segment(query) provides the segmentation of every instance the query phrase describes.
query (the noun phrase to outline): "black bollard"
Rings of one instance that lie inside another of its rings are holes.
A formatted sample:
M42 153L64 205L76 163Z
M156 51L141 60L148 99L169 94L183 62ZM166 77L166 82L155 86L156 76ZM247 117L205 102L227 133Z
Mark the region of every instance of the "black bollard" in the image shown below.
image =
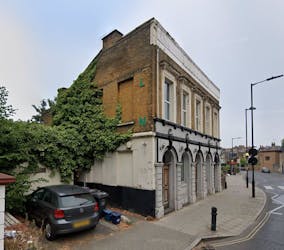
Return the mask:
M216 207L212 207L211 210L211 215L212 219L211 224L211 229L212 231L216 231L217 217L217 209Z

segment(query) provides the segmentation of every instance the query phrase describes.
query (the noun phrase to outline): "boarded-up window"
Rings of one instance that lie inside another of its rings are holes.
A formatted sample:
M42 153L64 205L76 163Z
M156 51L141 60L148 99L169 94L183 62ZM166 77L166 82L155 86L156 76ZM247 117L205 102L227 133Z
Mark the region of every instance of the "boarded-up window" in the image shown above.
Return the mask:
M122 121L123 123L133 121L133 78L130 79L122 82L121 81L118 85L119 98L119 102L121 106L122 110Z
M117 156L118 161L117 163L118 177L117 179L118 183L116 183L120 186L124 186L133 187L133 156L131 151L127 152L126 151L124 152L118 152L118 158Z

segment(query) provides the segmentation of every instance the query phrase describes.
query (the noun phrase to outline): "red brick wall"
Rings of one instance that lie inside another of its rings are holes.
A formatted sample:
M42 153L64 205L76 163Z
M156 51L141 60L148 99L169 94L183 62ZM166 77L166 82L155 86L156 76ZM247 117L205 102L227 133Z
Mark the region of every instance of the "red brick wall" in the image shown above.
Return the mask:
M120 40L113 46L107 49L103 49L98 57L95 80L98 86L103 88L103 102L105 113L110 116L114 116L118 102L122 107L122 122L129 122L133 121L134 125L127 126L128 128L133 127L135 133L136 132L147 131L152 130L152 114L154 109L153 105L152 96L153 77L152 70L152 64L154 53L154 48L150 44L150 29L149 24L141 26Z

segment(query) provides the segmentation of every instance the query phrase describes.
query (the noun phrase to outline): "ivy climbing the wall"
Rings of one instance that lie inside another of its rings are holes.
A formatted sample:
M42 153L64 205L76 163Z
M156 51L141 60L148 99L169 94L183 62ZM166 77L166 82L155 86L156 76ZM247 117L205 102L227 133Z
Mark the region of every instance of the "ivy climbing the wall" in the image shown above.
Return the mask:
M62 159L58 156L50 158L44 157L43 160L46 165L52 168L60 168L61 175L65 177L70 176L70 170L78 172L88 169L94 164L94 159L102 159L106 152L114 151L119 145L129 140L131 133L122 134L117 132L117 126L121 118L121 111L118 106L116 116L112 118L106 116L103 111L102 100L102 90L97 87L93 80L96 69L96 60L93 60L87 68L73 83L68 89L62 89L58 91L56 102L52 109L53 117L53 127L57 129L62 136L63 143L62 147L59 151L67 154ZM56 160L61 159L59 164ZM45 151L50 150L46 147ZM65 158L69 160L64 160Z
M9 185L7 189L7 195L9 199L6 204L8 210L24 211L24 205L25 199L24 195L31 185L28 176L36 171L40 163L45 166L60 173L62 181L67 182L71 181L73 174L90 169L96 159L102 159L106 152L114 151L119 145L129 140L131 136L131 132L123 134L116 131L121 118L121 108L117 108L116 116L112 118L106 117L103 111L102 100L102 90L92 81L95 75L96 67L96 60L93 60L87 68L73 83L68 89L62 89L58 91L58 94L48 111L45 104L42 109L38 109L39 115L52 114L52 126L47 126L40 123L45 119L38 117L29 122L19 121L14 121L9 117L14 114L14 110L11 106L7 105L7 97L8 93L4 87L0 87L0 168L2 172L14 175L16 178L16 183Z

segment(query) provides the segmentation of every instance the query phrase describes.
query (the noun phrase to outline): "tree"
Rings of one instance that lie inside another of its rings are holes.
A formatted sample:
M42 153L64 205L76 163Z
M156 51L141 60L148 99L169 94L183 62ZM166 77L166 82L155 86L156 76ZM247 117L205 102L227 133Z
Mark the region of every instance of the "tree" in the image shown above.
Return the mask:
M32 116L32 121L34 122L41 123L49 125L51 125L52 121L52 109L56 102L50 99L43 99L40 104L39 106L33 105L31 106L36 110L37 114Z
M7 118L11 116L15 113L15 110L13 109L11 105L7 105L8 93L8 92L4 86L0 86L0 119Z

